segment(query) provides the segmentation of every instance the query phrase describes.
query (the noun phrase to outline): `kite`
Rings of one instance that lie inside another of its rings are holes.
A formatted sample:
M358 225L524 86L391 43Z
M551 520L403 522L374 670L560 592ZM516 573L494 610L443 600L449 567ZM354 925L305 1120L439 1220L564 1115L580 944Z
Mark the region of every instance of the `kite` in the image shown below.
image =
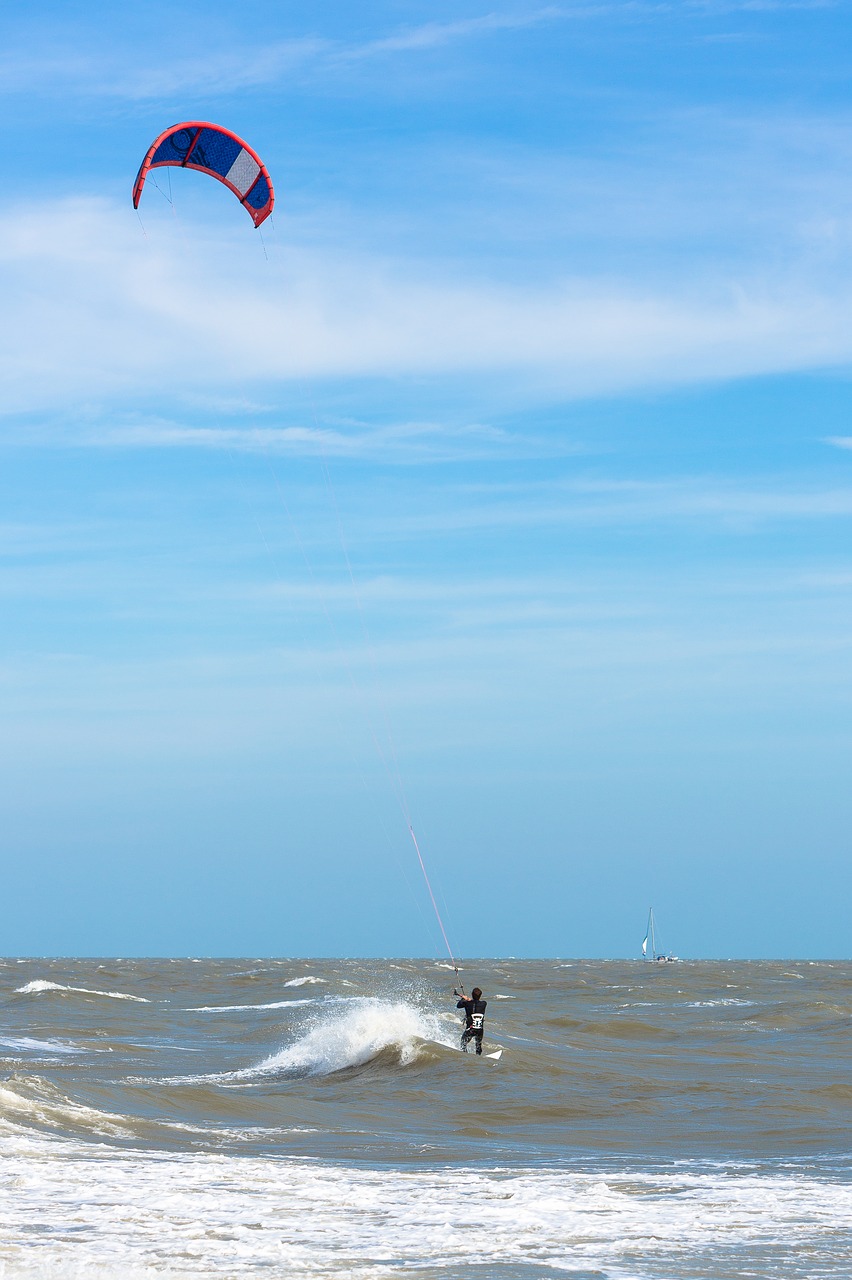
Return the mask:
M137 209L149 169L170 166L194 169L219 180L237 196L257 228L272 213L274 202L274 192L268 171L254 150L231 131L208 122L192 121L171 126L157 137L149 148L142 162L133 187L133 206Z

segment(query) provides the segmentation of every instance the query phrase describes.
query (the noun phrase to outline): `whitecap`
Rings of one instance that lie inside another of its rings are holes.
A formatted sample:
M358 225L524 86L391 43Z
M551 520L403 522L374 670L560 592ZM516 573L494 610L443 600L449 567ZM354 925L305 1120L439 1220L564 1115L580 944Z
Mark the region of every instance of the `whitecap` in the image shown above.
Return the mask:
M26 1125L35 1122L63 1132L70 1126L107 1137L129 1138L134 1136L133 1121L128 1117L105 1112L74 1101L62 1095L56 1088L43 1084L31 1094L19 1092L14 1080L0 1084L0 1114L5 1120L16 1119Z
M34 980L17 989L16 994L36 994L51 991L60 992L79 993L115 999L138 1002L151 1003L147 998L125 993L83 988L60 984L45 980Z
M0 1046L20 1051L65 1055L74 1055L87 1052L82 1048L59 1041L51 1040L43 1040L26 1036L0 1036Z
M225 1006L205 1006L191 1007L186 1011L193 1012L235 1012L242 1011L280 1009L308 1005L316 1003L317 998L305 998L303 999L292 999L254 1004L241 1004Z
M686 1007L691 1008L701 1008L705 1007L709 1008L723 1006L735 1006L740 1007L749 1006L753 1006L758 1002L739 998L720 998L708 1000L688 1002Z
M344 1011L319 1017L307 1033L290 1045L283 1048L244 1074L266 1075L280 1073L323 1075L366 1064L385 1050L392 1049L397 1053L401 1064L413 1062L422 1044L430 1042L455 1049L455 1042L448 1039L438 1014L424 1011L409 1003L366 998Z
M323 1075L366 1064L388 1048L396 1052L401 1065L414 1061L422 1046L429 1042L453 1049L457 1048L455 1036L449 1037L441 1024L443 1014L424 1011L408 1003L393 1003L370 997L337 997L323 1003L324 1013L318 1014L307 1032L293 1042L254 1066L235 1071L169 1078L172 1084L218 1084L243 1083L277 1074ZM330 1012L333 1007L342 1003L349 1006L343 1011Z

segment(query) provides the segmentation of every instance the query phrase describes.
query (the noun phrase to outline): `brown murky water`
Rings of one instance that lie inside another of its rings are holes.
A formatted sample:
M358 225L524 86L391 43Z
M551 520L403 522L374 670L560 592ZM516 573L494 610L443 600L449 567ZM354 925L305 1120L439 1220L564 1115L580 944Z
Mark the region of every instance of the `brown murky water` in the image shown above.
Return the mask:
M489 1002L485 1051L504 1050L500 1060L460 1055L451 973L433 960L25 961L0 965L0 1276L283 1276L600 1277L672 1280L689 1277L848 1277L852 1272L851 1083L852 964L797 962L615 962L491 961L468 964L465 981L481 985Z

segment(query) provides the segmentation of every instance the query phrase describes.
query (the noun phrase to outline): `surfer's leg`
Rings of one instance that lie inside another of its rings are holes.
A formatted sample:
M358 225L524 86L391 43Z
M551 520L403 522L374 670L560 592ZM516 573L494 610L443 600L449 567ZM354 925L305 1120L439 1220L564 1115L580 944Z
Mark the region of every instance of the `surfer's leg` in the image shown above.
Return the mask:
M482 1051L483 1031L473 1033L475 1040L475 1051L477 1055L481 1055L483 1050Z

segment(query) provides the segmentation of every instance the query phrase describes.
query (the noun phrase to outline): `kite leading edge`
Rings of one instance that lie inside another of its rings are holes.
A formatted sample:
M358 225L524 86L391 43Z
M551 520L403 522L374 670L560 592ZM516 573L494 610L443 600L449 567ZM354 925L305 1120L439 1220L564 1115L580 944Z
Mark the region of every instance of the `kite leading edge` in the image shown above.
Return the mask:
M142 162L133 187L133 207L137 209L148 172L152 168L167 166L195 169L219 180L237 196L257 227L271 214L274 203L274 192L268 171L254 150L233 132L209 122L191 121L171 126L157 137L149 148Z

